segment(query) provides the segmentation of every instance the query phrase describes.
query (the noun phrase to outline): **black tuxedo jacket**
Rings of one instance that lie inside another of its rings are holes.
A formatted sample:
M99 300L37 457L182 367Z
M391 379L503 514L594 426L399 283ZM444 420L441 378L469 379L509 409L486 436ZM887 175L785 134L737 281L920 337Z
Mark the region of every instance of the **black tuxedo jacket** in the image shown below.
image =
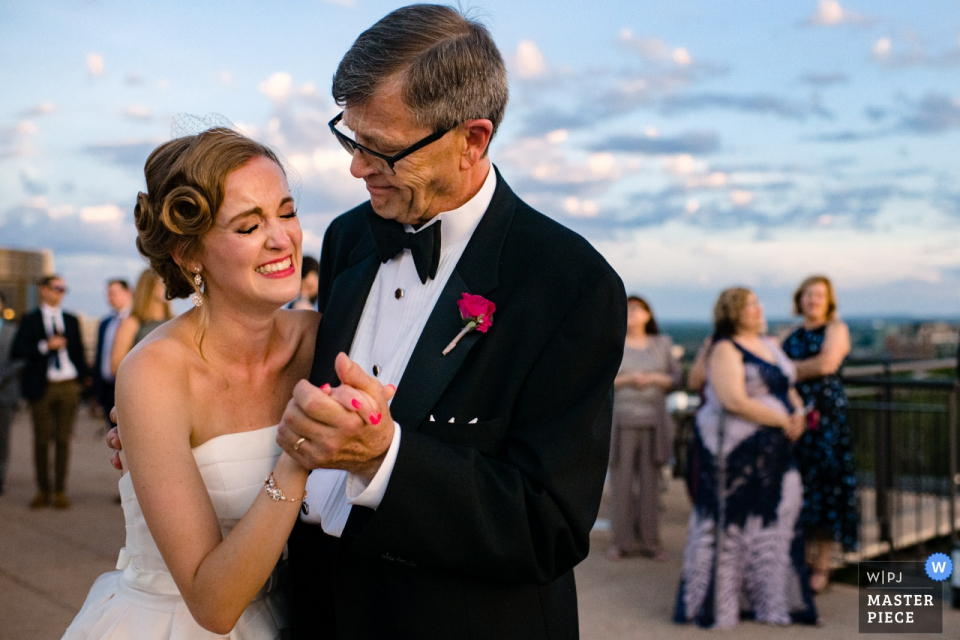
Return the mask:
M23 317L12 348L12 358L23 358L26 362L21 379L23 396L29 400L36 400L42 397L46 391L47 381L48 355L40 352L38 348L39 342L47 338L41 311L36 309ZM63 311L64 327L68 356L78 371L78 382L82 382L87 376L88 372L78 319L71 314Z
M524 640L578 637L577 605L573 567L588 554L589 534L597 514L607 465L612 413L612 384L621 360L625 336L626 304L622 281L603 258L582 238L521 202L498 174L496 193L432 312L406 368L390 410L402 429L401 445L389 485L377 510L354 506L340 540L326 535L319 526L298 523L289 541L297 638L453 640L457 639ZM325 235L320 264L320 325L311 382L338 384L333 364L336 353L349 350L368 294L380 265L366 218L368 202L334 220ZM488 333L470 332L447 357L440 353L463 326L456 302L464 292L485 296L497 305Z
M96 351L94 364L91 374L93 381L93 393L100 403L108 410L113 407L115 400L114 396L115 392L115 382L112 380L105 380L102 373L104 340L106 336L106 331L110 323L117 317L116 314L109 314L102 319L99 324Z

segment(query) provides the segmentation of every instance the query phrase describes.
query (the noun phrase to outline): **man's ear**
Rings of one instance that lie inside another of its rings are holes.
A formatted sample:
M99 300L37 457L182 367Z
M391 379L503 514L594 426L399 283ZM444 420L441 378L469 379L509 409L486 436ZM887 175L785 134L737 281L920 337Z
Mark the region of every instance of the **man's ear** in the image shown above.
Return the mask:
M467 170L471 168L483 158L485 154L493 133L493 123L487 119L476 119L467 121L461 125L466 144L461 157L461 168Z

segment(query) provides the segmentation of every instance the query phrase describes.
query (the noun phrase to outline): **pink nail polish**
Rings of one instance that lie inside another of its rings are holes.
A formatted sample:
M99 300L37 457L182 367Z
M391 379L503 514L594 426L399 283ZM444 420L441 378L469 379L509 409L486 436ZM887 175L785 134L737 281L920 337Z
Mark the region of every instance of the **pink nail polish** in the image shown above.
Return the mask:
M352 406L356 409L360 409L362 405L361 404L357 399L352 399L351 402Z
M380 422L382 418L382 414L380 413L375 413L370 415L369 420L371 424L376 425Z
M328 392L331 388L331 385L328 383L324 383L320 388L320 390L324 392Z

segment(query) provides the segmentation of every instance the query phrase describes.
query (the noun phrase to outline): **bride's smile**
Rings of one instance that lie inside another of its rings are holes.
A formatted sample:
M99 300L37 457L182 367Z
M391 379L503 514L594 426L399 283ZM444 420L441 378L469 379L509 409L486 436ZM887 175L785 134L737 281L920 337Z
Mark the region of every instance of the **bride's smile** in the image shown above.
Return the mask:
M264 276L272 278L279 278L288 277L294 274L296 270L293 266L292 257L288 255L287 257L276 260L257 267L256 271Z

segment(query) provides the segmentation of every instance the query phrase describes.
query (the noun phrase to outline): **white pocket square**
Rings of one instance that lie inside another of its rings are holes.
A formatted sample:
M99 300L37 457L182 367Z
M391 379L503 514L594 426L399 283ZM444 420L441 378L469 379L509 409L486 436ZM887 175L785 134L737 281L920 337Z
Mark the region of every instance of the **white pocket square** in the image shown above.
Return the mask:
M468 424L474 424L478 422L478 418L473 418L475 419L470 420Z

